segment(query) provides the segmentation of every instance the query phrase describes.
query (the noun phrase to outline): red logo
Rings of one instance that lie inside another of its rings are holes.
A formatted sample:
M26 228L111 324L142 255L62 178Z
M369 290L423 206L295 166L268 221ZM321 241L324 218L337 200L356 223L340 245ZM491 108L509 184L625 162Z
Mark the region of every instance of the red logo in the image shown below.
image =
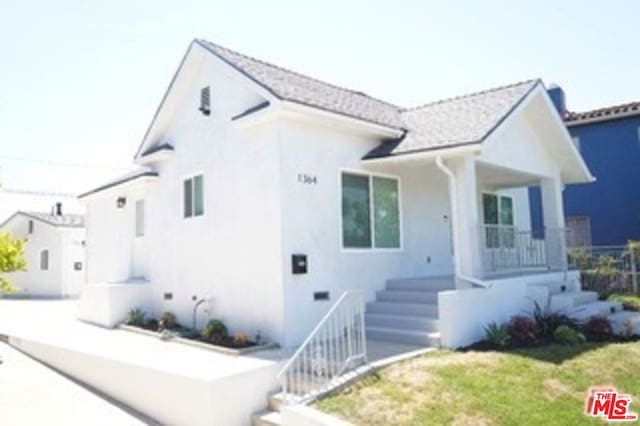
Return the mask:
M586 400L585 414L594 417L599 417L608 421L636 421L638 417L637 413L629 411L631 402L631 397L627 394L621 394L612 388L590 388Z

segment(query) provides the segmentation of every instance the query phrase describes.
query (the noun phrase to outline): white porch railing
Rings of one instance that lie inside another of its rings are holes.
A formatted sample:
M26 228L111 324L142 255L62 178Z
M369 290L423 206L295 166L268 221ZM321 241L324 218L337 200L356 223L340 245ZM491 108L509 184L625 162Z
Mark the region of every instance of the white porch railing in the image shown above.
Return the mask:
M280 371L277 377L281 384L285 403L303 402L312 399L330 388L333 380L344 374L351 369L367 362L367 355L364 319L364 303L362 291L348 291L343 294L318 324L309 336Z
M515 226L493 225L482 225L480 229L480 238L483 272L488 274L513 271L534 270L562 270L566 268L567 261L566 256L566 229L562 228L533 231L520 231Z

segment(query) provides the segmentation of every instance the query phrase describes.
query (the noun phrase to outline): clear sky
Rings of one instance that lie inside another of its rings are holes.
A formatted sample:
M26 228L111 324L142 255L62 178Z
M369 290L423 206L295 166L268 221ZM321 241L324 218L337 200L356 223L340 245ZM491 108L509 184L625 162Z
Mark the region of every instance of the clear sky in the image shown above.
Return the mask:
M640 99L640 2L636 1L485 1L389 1L280 0L259 1L133 0L83 1L77 0L35 1L3 1L0 12L0 177L6 187L73 192L87 189L127 167L188 44L195 37L205 38L230 48L336 84L343 85L406 107L536 77L564 86L570 110L582 110ZM56 166L24 159L43 160L77 166Z

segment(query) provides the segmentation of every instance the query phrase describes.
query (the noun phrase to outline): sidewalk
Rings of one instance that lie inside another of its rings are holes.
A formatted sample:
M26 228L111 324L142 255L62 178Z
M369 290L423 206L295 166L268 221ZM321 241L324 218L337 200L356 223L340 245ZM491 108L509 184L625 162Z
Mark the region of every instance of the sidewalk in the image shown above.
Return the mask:
M3 361L0 365L0 417L5 425L42 425L46 424L71 426L72 425L144 425L145 423L117 406L4 343L0 342L0 357Z

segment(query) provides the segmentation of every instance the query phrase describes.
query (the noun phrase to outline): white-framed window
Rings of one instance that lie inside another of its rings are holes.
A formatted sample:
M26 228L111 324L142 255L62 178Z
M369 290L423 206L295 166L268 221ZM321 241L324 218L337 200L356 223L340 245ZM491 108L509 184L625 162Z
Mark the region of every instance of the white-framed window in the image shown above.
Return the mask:
M47 249L40 251L40 270L44 271L48 271L49 267L49 251Z
M135 204L135 233L136 237L140 237L144 236L145 230L145 207L144 200L137 200Z
M183 183L183 199L184 217L188 218L196 216L202 216L204 213L204 187L203 176L202 174L185 179Z
M342 215L342 246L346 249L401 249L400 183L399 178L365 173L343 171L341 175Z
M515 246L515 233L514 208L513 197L491 193L483 193L482 197L483 203L483 218L485 226L485 244L487 248L494 248L505 247L510 248Z

